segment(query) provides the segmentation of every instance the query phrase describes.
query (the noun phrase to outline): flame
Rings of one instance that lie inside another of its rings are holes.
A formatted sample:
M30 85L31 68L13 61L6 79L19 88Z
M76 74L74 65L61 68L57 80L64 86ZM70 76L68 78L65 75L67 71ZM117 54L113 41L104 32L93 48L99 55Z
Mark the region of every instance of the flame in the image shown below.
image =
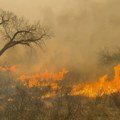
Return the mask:
M37 86L49 86L54 90L58 88L58 86L56 82L62 80L63 80L64 76L69 72L65 69L64 69L58 73L52 72L45 71L47 72L32 75L28 76L30 75L23 75L19 76L19 78L18 79L23 82L25 82L24 85L26 85L30 87Z
M16 72L17 71L16 66L17 65L14 65L10 67L6 67L0 66L0 73L1 71L5 71Z
M85 96L93 98L100 96L100 97L104 95L110 95L117 92L120 92L120 64L115 67L114 68L114 72L115 70L114 76L112 80L110 79L109 78L108 74L105 75L99 78L99 80L94 82L89 82L81 83L76 85L72 85L70 86L71 90L71 93L70 91L69 95L74 96ZM59 81L64 80L64 76L68 73L68 70L64 69L61 70L61 71L57 73L58 72L50 72L46 71L42 73L39 73L31 75L21 75L17 78L26 86L30 87L37 87L35 86L42 87L50 87L52 91L44 95L44 97L51 97L56 95L56 91L59 91L61 88ZM0 65L0 71L9 71L16 72L17 70L15 65L14 65L10 67L1 67Z
M71 95L80 95L94 98L100 96L107 95L111 95L113 93L120 92L120 65L119 65L115 67L114 68L115 72L115 76L114 76L113 80L109 80L108 77L108 75L105 75L99 79L100 80L95 82L89 83L84 83L76 85L75 84L72 88L72 90L70 94Z

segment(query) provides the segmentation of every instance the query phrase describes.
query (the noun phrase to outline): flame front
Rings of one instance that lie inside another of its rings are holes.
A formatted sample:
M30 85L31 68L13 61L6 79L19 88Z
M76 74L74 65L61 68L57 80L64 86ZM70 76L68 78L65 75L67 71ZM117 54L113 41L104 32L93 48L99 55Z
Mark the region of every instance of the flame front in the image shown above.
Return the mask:
M51 87L54 91L56 87L57 88L58 87L57 82L58 81L63 80L64 76L69 72L65 69L62 70L62 71L58 73L52 72L48 73L50 72L47 71L43 73L35 74L30 76L24 75L19 76L19 78L18 79L26 83L24 84L28 86L30 86L28 87L39 86L51 86Z
M81 83L76 85L72 85L71 88L71 93L70 91L69 95L74 96L85 96L93 98L100 96L107 95L111 95L113 93L120 92L120 65L119 65L114 68L115 72L115 74L113 80L109 80L108 77L108 75L105 75L102 77L97 81L89 83ZM58 81L63 80L64 76L69 72L65 69L62 70L62 71L58 73L50 72L50 73L46 71L46 72L29 76L25 75L21 75L19 78L20 82L21 81L25 83L23 84L29 87L39 86L42 87L46 87L50 86L52 88L52 92L44 96L48 97L57 95L56 94L55 91L60 89L60 87L58 83Z
M0 72L3 71L5 71L16 72L17 70L15 65L14 65L10 67L6 67L0 66Z
M115 72L115 76L114 76L113 80L108 80L108 75L105 75L99 79L100 80L95 82L89 83L85 83L76 85L72 87L72 90L70 94L73 95L80 95L90 97L94 97L92 98L105 95L109 95L113 93L120 92L120 65L119 65L114 68Z

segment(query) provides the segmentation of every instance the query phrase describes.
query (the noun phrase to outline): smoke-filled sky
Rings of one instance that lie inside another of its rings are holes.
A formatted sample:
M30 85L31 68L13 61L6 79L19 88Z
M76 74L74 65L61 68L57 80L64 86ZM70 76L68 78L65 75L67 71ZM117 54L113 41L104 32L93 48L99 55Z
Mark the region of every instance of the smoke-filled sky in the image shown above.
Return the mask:
M86 65L89 66L97 61L97 54L101 49L106 48L110 48L114 49L114 48L119 46L120 30L120 0L43 0L18 0L20 1L14 0L0 0L0 7L4 10L8 10L13 12L19 16L23 16L32 21L40 20L42 24L49 26L54 34L53 38L46 41L46 45L45 52L42 52L39 48L38 51L40 52L34 52L37 50L28 50L27 55L20 49L16 54L15 50L7 52L5 61L7 62L7 58L12 62L14 58L14 63L20 63L21 61L25 64L29 64L29 66L34 66L39 64L42 68L43 67L47 69L50 68L52 69L56 67L61 68L61 67L74 68L80 68Z

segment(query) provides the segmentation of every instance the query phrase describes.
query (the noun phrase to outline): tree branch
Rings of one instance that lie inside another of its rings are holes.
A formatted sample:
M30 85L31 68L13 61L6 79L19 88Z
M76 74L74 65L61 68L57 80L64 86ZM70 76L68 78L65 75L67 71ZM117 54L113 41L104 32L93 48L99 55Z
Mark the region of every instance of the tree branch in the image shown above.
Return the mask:
M0 25L4 26L2 27L2 31L4 34L1 33L1 36L3 36L3 39L7 41L3 47L1 48L0 52L0 56L8 49L14 46L19 45L25 45L30 47L32 45L30 44L35 44L41 46L45 39L46 39L51 35L49 35L47 30L39 24L39 21L36 25L35 23L33 24L29 24L29 22L25 20L26 19L20 17L20 18L13 14L13 13L2 11L0 14L0 16L1 20Z

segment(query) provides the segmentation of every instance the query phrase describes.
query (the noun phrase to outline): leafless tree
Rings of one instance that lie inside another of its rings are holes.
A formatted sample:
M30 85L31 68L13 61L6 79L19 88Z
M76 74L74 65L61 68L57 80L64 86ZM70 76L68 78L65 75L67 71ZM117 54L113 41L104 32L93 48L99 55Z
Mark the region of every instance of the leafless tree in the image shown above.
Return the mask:
M0 10L0 39L2 44L4 43L3 47L1 47L0 52L0 56L7 50L10 48L11 48L17 45L25 45L31 47L33 43L34 44L39 45L41 47L43 43L44 45L44 40L50 37L50 35L48 31L48 29L47 29L43 26L41 26L40 22L37 22L32 24L27 20L25 18L16 16L14 13L8 11Z
M104 49L99 52L99 60L101 64L105 65L118 64L120 61L120 48L118 47L113 51L108 50L110 49Z

